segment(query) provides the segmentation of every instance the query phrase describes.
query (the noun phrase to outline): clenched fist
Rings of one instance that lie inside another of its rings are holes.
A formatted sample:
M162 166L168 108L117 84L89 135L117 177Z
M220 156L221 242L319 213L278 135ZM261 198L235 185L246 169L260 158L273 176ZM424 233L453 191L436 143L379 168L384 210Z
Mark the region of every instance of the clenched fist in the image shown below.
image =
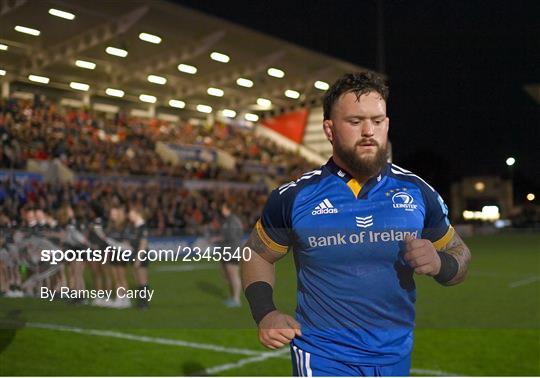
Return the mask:
M292 317L275 310L266 315L259 323L259 341L266 347L272 349L280 348L287 344L289 344L295 336L301 336L300 324Z
M415 239L410 236L406 236L405 243L405 251L404 258L407 263L414 269L415 273L422 275L436 276L440 272L441 266L441 260L431 241L424 239Z

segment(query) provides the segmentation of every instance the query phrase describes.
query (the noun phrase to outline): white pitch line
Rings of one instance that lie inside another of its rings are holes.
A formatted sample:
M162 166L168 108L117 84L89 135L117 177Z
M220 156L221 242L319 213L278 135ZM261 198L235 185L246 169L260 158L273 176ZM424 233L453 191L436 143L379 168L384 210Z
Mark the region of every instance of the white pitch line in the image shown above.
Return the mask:
M224 371L244 366L249 364L263 361L272 358L283 358L288 359L289 349L283 349L276 351L262 353L259 351L247 349L224 347L219 345L211 344L198 343L175 339L158 338L105 330L89 329L53 324L28 322L25 327L61 331L96 336L109 337L156 344L169 345L214 351L232 354L249 355L250 357L231 363L220 365L205 369L205 373L210 374L215 374ZM411 369L412 373L434 376L460 376L457 374L436 370L420 369Z
M513 282L508 285L510 288L514 288L530 284L540 280L540 276L535 276L530 277L517 281Z
M156 344L169 345L214 351L227 353L253 356L257 356L261 354L260 351L245 349L228 347L212 344L206 344L186 341L182 340L151 337L112 331L80 328L55 324L35 323L27 323L27 327L70 332L88 335L109 337Z
M459 374L448 372L438 370L422 369L417 369L413 368L409 371L411 371L411 373L429 376L459 376Z
M287 349L270 352L266 352L261 354L257 356L245 358L240 360L236 362L220 365L205 369L204 373L208 375L213 375L224 371L233 369L241 367L246 365L263 361L272 358L277 358L282 357L290 353L288 347Z

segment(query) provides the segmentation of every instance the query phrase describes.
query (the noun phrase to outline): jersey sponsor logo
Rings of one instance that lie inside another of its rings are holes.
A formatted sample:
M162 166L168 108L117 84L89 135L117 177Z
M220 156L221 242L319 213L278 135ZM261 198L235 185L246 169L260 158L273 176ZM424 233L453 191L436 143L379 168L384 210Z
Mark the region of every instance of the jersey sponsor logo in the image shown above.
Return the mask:
M324 236L308 236L307 238L309 246L313 248L327 247L343 245L351 245L367 243L393 242L400 241L404 241L407 235L411 236L416 239L418 236L418 231L403 231L390 230L381 232L373 231L361 231L357 233L346 234L342 233Z
M417 205L412 202L414 202L414 198L408 193L401 191L403 192L398 192L393 195L392 197L393 207L399 209L404 209L407 211L413 211L417 209Z
M314 210L312 211L312 215L331 214L338 213L338 210L332 205L328 199L324 199L320 204L316 206Z
M356 224L359 228L365 228L369 227L373 225L373 217L371 214L370 216L365 217L361 217L355 216Z

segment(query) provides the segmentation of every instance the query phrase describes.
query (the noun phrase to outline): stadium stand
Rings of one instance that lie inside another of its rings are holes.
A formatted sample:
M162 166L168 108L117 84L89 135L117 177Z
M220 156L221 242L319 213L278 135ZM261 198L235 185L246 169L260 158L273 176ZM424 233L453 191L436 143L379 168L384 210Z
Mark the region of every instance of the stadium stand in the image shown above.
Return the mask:
M358 66L302 48L166 1L104 2L98 8L83 0L61 3L71 20L56 16L49 9L61 6L48 0L37 2L17 1L0 3L0 14L6 22L0 23L1 46L0 87L0 291L15 296L36 294L31 289L40 285L51 287L68 283L70 287L81 287L81 270L74 263L56 267L36 261L36 251L43 245L62 247L85 244L100 245L99 229L112 241L115 230L111 228L121 208L138 207L145 219L150 238L209 237L219 232L221 204L227 202L241 220L246 231L253 226L270 187L296 178L328 158L328 146L314 146L304 139L304 125L311 110L321 106L321 98L329 83L345 72L361 70ZM31 20L34 36L21 34L13 22L17 19ZM99 286L99 280L93 280L91 285Z
M3 170L0 182L0 227L2 234L2 292L8 296L37 295L35 287L53 287L62 283L76 287L86 267L77 268L77 263L68 263L58 266L41 263L39 253L46 245L52 249L92 245L91 230L96 221L100 222L106 235L116 235L111 217L115 209L136 206L141 209L151 237L212 237L220 232L222 203L227 203L241 219L246 232L255 224L266 198L268 188L259 181L264 176L281 181L293 178L314 165L303 157L252 131L218 122L206 128L195 127L187 122L179 124L155 119L126 118L121 112L112 119L88 110L67 108L38 95L33 100L5 99L0 101L0 133L1 143L0 166ZM155 147L159 143L187 146L197 146L224 151L234 158L235 166L226 170L215 162L183 160L176 164L164 160ZM56 182L39 173L25 171L32 161L47 162L58 161L74 174L72 180ZM80 236L78 242L68 240L74 231Z
M266 138L256 136L251 132L220 123L206 129L196 129L188 123L179 125L155 119L126 118L120 114L110 120L84 110L65 109L36 95L35 101L8 100L0 102L0 133L2 141L1 167L24 169L28 159L45 160L58 157L68 168L78 172L171 176L193 179L209 179L250 181L252 175L242 169L245 163L254 163L263 167L281 168L265 170L271 177L280 181L295 177L313 165L297 154L279 147L276 143ZM156 142L164 142L182 145L200 145L206 148L215 148L225 151L233 156L236 162L236 169L224 170L213 162L190 162L177 166L164 161L156 151Z

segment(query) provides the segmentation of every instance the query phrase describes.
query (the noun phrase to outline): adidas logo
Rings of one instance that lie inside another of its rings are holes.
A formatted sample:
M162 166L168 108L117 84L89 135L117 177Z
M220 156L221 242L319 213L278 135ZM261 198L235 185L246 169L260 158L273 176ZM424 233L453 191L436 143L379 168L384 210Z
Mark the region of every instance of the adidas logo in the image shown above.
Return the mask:
M355 217L356 221L356 225L361 228L365 228L369 227L373 225L373 217L371 214L370 216L364 217L359 217L357 216Z
M316 208L312 211L312 215L329 214L338 213L338 210L332 205L328 199L324 199L319 205L315 207Z

